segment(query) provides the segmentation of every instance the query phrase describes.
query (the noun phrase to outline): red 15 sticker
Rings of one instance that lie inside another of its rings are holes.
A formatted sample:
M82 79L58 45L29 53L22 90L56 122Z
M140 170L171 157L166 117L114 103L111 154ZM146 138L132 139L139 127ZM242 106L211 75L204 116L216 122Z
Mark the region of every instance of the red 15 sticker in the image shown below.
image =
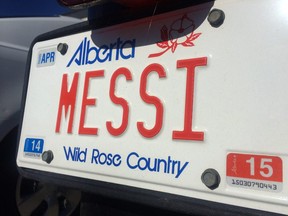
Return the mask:
M227 176L232 177L245 178L258 180L262 180L278 182L283 182L283 169L282 160L280 157L274 156L259 155L245 154L231 153L227 155Z

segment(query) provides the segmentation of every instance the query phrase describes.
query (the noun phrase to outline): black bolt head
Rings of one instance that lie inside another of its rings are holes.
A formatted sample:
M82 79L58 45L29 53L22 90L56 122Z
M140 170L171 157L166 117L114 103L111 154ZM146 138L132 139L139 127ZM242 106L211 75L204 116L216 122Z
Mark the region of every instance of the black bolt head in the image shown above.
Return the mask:
M214 169L208 169L204 171L201 177L202 182L210 189L213 190L217 188L220 184L221 179L219 173Z
M49 164L50 164L54 157L53 154L54 153L50 150L43 152L42 155L42 160Z
M63 55L65 55L68 49L68 45L65 43L59 43L57 47L57 50Z
M208 21L212 27L216 27L216 28L220 26L224 23L225 17L225 13L221 10L217 9L213 9L209 14L208 17Z

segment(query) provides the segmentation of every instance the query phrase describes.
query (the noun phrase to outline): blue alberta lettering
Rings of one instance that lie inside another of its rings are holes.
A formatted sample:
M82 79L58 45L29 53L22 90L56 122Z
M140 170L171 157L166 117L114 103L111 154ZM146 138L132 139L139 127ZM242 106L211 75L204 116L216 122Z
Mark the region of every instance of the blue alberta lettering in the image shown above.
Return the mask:
M172 174L175 175L175 178L178 178L183 172L189 163L190 162L185 162L184 164L180 161L176 160L172 160L170 155L167 159L156 158L144 157L139 156L139 154L135 152L133 152L128 155L127 160L127 164L130 169L138 169L143 171L156 172L160 172L168 174Z
M68 147L68 149L67 150L65 146L63 146L65 155L67 161L70 160L76 162L81 162L85 163L86 162L87 152L87 148L86 148L83 150L82 151L80 147L73 147L75 148Z
M92 64L96 62L103 63L109 61L123 59L125 60L136 57L135 56L136 39L129 40L123 41L119 38L117 38L116 42L106 45L105 44L99 47L94 46L92 45L90 40L88 40L86 36L76 50L71 59L67 65L67 67L71 67L70 66L74 61L78 66L83 65Z

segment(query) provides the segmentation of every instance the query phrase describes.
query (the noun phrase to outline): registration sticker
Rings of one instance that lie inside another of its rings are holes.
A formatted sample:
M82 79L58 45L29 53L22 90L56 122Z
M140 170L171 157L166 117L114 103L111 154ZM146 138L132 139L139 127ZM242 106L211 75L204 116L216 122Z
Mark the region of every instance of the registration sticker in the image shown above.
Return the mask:
M41 155L43 151L44 141L43 139L33 138L27 138L25 139L24 150L24 157L27 157L39 159L41 158Z
M230 153L227 157L227 182L230 186L243 188L274 192L279 192L282 190L283 178L283 169L282 160L280 157L263 155L241 154L235 153Z
M56 48L52 48L48 49L40 50L38 54L37 67L40 67L51 66L55 64L56 50Z

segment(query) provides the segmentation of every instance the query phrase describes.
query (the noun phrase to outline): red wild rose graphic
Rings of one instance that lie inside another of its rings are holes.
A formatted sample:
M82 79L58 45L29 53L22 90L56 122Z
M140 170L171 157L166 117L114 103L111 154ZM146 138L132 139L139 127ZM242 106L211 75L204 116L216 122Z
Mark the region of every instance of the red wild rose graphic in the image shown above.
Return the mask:
M182 18L178 19L172 23L169 30L168 29L165 24L161 29L161 36L162 42L157 42L157 46L164 50L158 53L151 54L148 56L149 58L161 56L162 55L169 50L173 53L175 52L176 48L180 45L184 46L185 47L191 47L195 45L193 44L195 43L191 42L198 38L201 34L202 33L194 33L195 26L193 20L191 20L185 13Z

